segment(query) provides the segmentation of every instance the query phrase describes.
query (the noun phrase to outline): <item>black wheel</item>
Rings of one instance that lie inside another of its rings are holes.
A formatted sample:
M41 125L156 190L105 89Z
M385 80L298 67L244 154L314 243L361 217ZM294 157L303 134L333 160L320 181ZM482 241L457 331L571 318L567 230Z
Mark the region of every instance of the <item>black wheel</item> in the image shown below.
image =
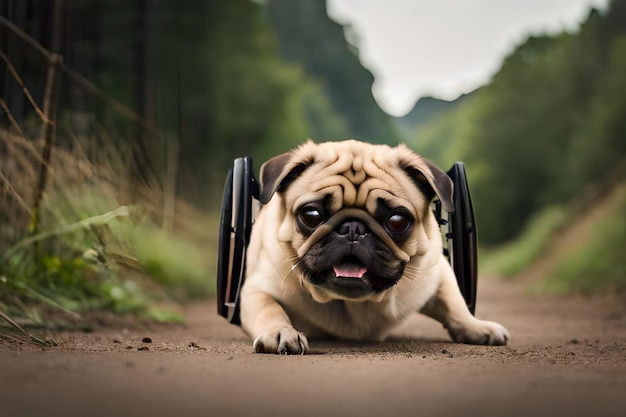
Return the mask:
M471 313L475 314L477 283L477 252L476 227L473 209L464 164L457 161L447 173L454 183L454 198L455 213L448 213L448 244L449 258L455 273L460 290Z
M228 174L224 188L221 211L219 231L217 283L218 313L224 317L232 324L240 325L239 308L239 293L245 277L245 269L246 251L249 240L252 225L254 204L254 199L258 197L258 185L254 178L251 158L246 157L235 159L233 167Z

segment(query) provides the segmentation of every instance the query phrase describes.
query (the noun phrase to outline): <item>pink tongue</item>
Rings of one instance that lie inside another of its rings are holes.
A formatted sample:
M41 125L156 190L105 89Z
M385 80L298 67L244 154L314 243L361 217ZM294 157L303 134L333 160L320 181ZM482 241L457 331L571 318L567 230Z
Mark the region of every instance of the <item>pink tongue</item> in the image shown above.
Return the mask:
M341 265L339 266L335 266L333 267L336 277L358 278L362 278L367 271L365 267L354 265Z

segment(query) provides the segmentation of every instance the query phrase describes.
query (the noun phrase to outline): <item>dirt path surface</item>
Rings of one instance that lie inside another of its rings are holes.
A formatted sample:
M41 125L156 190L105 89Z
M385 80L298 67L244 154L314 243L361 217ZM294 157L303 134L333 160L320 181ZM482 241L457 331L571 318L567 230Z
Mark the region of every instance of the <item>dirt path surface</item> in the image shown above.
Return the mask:
M50 335L63 342L61 347L45 348L0 344L0 415L4 417L48 416L360 416L626 416L626 307L621 300L603 298L528 296L521 285L486 279L480 281L477 316L501 322L510 329L513 339L507 347L488 347L453 344L439 324L416 315L397 331L395 339L381 344L348 343L335 341L311 341L312 353L304 356L253 355L250 342L241 331L216 315L213 303L189 307L186 326L106 327L91 333L59 333Z

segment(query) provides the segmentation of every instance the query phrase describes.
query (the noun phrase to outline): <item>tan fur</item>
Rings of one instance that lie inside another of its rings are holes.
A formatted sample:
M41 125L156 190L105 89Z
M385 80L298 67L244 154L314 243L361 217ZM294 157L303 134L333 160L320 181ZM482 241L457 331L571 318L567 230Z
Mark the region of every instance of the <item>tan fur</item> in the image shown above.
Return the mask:
M304 353L308 348L307 337L330 336L353 340L383 340L391 329L410 314L419 311L441 321L455 341L483 344L505 344L509 337L505 328L496 323L478 320L470 314L460 293L452 269L443 255L441 234L430 208L430 200L416 187L416 181L426 181L439 195L444 204L451 205L451 183L436 167L404 146L390 147L351 140L318 144L309 142L293 151L270 160L262 169L262 196L266 201L254 225L248 250L246 280L242 291L241 310L242 328L253 338L256 352L279 353ZM296 210L302 203L316 200L329 195L332 214L346 212L351 216L359 216L398 258L407 262L404 274L397 284L382 293L369 295L358 299L347 299L312 284L300 275L296 265L313 240L318 240L333 229L332 219L308 238L300 234L296 227ZM409 238L399 244L384 234L384 229L374 224L373 215L378 197L404 208L416 219ZM282 184L304 164L308 166L283 189ZM413 177L408 174L409 170L415 170Z

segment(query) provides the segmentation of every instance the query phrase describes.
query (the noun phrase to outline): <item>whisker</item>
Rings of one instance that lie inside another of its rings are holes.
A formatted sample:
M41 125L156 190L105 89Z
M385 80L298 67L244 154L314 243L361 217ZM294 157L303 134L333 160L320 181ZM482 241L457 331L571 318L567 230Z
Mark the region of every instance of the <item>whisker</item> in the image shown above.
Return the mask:
M438 265L439 261L437 261L431 265L424 267L420 267L414 266L409 264L405 265L405 270L407 269L412 270L418 272L423 271L427 271L432 269Z
M282 281L284 282L292 271L293 272L295 270L302 261L303 260L298 260L297 262L293 264L287 273L282 277Z
M412 279L410 280L416 279L418 274L414 271L407 270L405 269L403 274L403 278L406 279Z
M281 277L281 284L284 283L289 276L297 267L297 266L303 261L296 256L290 256L278 266L274 265L273 264L275 272ZM292 266L289 269L286 274L282 275L282 273L280 272L285 264L290 264L291 262Z

